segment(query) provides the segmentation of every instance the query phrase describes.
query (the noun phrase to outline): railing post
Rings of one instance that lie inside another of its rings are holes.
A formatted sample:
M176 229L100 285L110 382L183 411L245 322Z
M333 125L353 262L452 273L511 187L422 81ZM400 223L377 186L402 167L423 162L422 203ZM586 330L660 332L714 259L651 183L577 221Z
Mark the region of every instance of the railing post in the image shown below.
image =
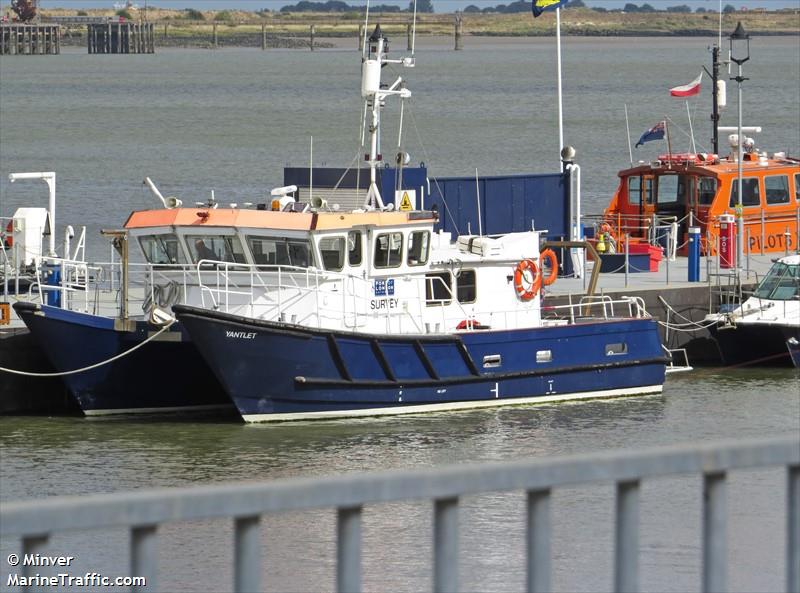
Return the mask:
M727 590L726 565L727 554L726 537L727 506L726 475L723 471L704 474L702 511L703 523L703 538L702 589L703 593L721 592Z
M629 282L629 238L627 234L625 236L624 267L625 265L625 286L627 289Z
M638 531L639 515L639 480L620 482L616 484L615 556L614 577L614 590L620 593L638 591L638 567L639 545Z
M526 592L531 593L543 593L551 590L551 536L550 489L545 490L529 491L527 497L527 531L526 535L527 557L527 571Z
M433 589L434 593L453 593L458 591L458 498L454 497L434 500L434 576Z
M788 484L787 501L787 588L788 593L800 593L800 465L788 466L787 477Z
M234 592L256 592L261 590L260 577L260 516L236 517L235 524L234 561L235 565L234 582Z
M25 537L22 541L22 558L30 554L45 554L49 535L40 535ZM42 570L38 567L32 566L22 560L19 560L23 567L23 575L26 579L35 576L36 572ZM34 590L30 587L23 587L22 590ZM5 563L5 558L2 559Z
M130 570L131 576L140 577L145 577L145 585L131 587L132 593L144 593L158 590L156 581L157 571L157 526L153 525L132 527L131 532Z
M337 518L337 593L361 592L361 514L363 509L359 506L338 509Z

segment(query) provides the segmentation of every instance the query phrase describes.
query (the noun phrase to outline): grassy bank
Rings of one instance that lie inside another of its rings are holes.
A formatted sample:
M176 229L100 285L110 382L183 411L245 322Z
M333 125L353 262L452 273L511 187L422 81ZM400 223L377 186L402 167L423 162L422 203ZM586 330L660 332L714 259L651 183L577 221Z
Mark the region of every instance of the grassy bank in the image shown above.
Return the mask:
M223 45L259 45L263 26L271 47L307 47L310 27L314 25L317 37L356 37L364 17L358 13L257 13L237 11L193 11L194 19L188 19L186 11L150 8L145 15L143 10L131 11L133 20L145 19L156 24L157 42L162 45L207 46L216 23L218 42ZM718 15L711 13L643 13L599 12L581 8L562 11L562 34L586 36L660 36L715 35L718 25ZM550 12L534 20L530 13L508 14L462 14L464 36L547 36L555 33L555 16ZM723 16L723 31L732 31L739 20L751 35L800 35L800 11L768 12L747 12L729 13ZM417 35L453 35L455 14L423 14L418 17ZM407 14L391 13L371 13L371 23L380 23L387 35L396 39L405 34L411 17ZM43 16L77 16L77 10L51 9L42 11ZM97 10L79 11L87 16L114 16L114 10Z

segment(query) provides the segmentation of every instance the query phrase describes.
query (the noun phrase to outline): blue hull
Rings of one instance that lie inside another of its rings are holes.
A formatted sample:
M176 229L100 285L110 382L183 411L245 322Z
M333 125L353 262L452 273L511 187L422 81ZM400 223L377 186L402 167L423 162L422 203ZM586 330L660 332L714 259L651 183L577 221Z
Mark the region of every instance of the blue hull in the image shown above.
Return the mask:
M255 421L415 412L419 411L660 392L665 377L665 358L654 321L647 319L612 321L533 329L463 333L443 336L382 336L315 330L266 322L185 306L174 306L175 313L246 421Z
M61 377L70 393L86 415L185 412L197 412L216 409L233 411L231 402L182 329L176 324L165 333L137 350L115 361L92 370ZM60 372L83 368L111 358L129 350L143 341L156 330L144 321L136 321L134 331L117 330L113 319L28 303L17 303L14 307L29 329L34 339L56 370Z

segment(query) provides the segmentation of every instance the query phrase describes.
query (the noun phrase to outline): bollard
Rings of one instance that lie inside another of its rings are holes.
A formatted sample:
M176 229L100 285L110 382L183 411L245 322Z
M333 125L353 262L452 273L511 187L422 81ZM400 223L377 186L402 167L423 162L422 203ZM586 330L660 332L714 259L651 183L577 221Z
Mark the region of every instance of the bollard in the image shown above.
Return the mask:
M407 51L412 51L413 47L413 39L412 26L409 22L409 24L407 24Z
M266 25L267 24L262 23L261 38L261 48L262 50L266 50L267 46Z
M460 15L457 15L455 21L455 31L454 29L455 44L454 51L463 50L462 33L462 19Z
M314 50L315 34L315 25L313 24L311 25L310 26L310 50L312 51Z
M700 235L701 229L698 227L690 227L688 230L688 282L700 282Z
M212 44L215 49L218 47L217 24L216 21L213 23L212 38Z

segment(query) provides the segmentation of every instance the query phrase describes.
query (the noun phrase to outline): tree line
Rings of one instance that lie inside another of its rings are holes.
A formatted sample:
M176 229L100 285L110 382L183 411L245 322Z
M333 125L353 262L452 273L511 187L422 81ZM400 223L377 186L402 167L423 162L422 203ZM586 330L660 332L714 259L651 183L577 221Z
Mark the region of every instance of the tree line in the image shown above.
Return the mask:
M318 2L311 0L301 0L296 4L282 7L279 12L364 12L365 8L362 4L353 6L341 0L328 0L324 2ZM575 8L589 8L597 12L616 12L639 13L661 12L676 13L692 13L692 8L687 5L680 5L670 6L660 10L648 3L641 4L627 3L622 9L607 9L603 7L588 7L583 0L571 0L564 5L564 9ZM517 0L508 4L503 4L482 8L474 5L470 5L464 8L463 13L516 13L529 12L531 8L531 0ZM413 12L414 4L412 0L406 8L396 5L374 5L370 7L370 11L389 13ZM431 0L417 0L417 13L434 13L434 8ZM724 7L723 12L727 13L736 12L735 7L729 4ZM715 10L698 7L695 13L716 12ZM270 12L267 8L259 12Z

